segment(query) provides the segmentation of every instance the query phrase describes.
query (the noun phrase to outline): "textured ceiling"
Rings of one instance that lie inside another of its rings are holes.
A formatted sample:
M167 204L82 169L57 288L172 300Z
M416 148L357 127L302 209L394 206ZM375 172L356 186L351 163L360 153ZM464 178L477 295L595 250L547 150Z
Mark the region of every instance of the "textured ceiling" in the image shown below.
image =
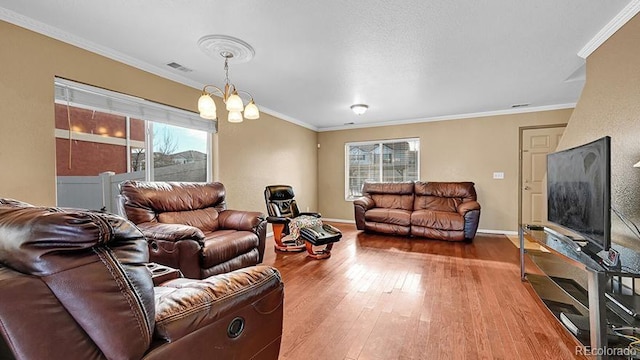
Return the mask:
M576 102L585 83L581 75L584 60L576 54L633 0L589 1L587 6L583 0L562 0L517 1L509 0L458 1L446 0L367 1L250 0L244 1L94 0L0 0L0 18L4 19L197 88L205 84L224 85L223 59L212 59L198 48L198 40L205 35L220 34L236 37L248 42L255 50L254 60L243 64L230 64L230 78L238 88L251 92L262 110L315 129L345 128L344 124L353 122L357 126L406 122L487 112L511 111L514 104L531 103L528 109L566 107ZM354 103L368 103L369 111L360 117L348 109ZM194 70L186 74L165 65L173 61Z

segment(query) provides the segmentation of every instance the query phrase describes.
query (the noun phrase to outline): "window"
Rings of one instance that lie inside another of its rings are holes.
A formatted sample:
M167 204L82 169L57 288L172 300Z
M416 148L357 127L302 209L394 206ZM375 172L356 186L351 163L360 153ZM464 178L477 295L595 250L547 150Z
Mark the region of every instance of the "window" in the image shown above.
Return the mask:
M158 181L206 181L210 179L211 133L216 132L216 122L202 119L194 113L122 94L62 79L55 78L56 140L57 176L96 176L104 172L111 171L117 174L136 173L134 177Z
M347 143L345 147L345 198L350 201L362 195L361 190L365 181L391 182L413 181L419 179L419 139L415 138L393 140Z

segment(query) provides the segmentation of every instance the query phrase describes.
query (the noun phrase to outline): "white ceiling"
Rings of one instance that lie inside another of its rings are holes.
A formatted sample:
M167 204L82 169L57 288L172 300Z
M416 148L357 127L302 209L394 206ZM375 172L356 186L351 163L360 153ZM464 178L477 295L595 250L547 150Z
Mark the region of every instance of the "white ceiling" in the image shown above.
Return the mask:
M252 94L261 110L311 128L323 130L467 116L471 114L513 112L512 104L531 103L527 110L571 107L577 101L584 83L584 59L577 54L621 13L637 12L638 0L585 1L581 0L547 0L525 1L501 0L464 1L458 0L352 1L264 0L229 1L113 0L0 0L0 18L197 88L207 84L224 85L223 59L212 59L199 49L197 42L204 35L221 34L236 37L248 42L256 51L251 62L230 65L230 78L237 87ZM369 111L360 117L348 108L355 103L369 104ZM194 70L186 74L165 65L175 62Z

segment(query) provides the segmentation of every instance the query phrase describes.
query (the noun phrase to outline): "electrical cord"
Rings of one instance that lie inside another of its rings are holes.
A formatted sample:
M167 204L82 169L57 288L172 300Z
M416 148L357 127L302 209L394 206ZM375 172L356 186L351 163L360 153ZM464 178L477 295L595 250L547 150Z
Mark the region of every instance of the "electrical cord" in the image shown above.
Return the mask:
M633 234L635 236L639 239L640 239L640 230L636 224L625 216L615 208L612 205L611 209L629 229Z
M639 328L628 326L622 327L611 327L613 334L626 339L631 342L626 346L636 352L640 350L640 340L637 336L626 334L619 331L630 331L634 334L638 333Z

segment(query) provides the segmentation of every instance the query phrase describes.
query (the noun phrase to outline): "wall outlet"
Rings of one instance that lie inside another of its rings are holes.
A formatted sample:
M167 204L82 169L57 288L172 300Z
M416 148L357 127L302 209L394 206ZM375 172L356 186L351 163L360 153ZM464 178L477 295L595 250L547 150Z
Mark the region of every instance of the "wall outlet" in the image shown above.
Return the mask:
M493 179L504 179L504 172L493 172Z

